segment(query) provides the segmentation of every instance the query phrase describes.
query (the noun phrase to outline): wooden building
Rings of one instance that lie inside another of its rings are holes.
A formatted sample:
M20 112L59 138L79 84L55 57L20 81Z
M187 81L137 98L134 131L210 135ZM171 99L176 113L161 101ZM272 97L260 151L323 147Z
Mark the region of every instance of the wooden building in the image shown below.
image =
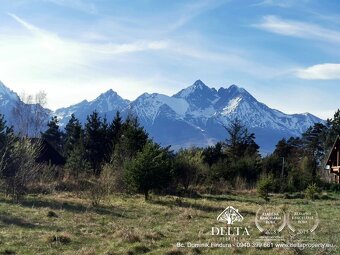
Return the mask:
M326 168L332 175L334 182L339 184L340 182L340 136L337 136L337 137L331 150L326 163Z

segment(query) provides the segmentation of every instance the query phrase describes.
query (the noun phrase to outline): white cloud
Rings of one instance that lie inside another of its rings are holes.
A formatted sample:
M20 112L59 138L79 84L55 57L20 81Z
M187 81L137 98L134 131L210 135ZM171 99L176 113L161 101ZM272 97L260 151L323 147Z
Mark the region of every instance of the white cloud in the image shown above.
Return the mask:
M43 31L31 24L23 20L14 14L10 13L7 14L11 17L24 27L28 30L38 35L43 35L44 33Z
M324 63L326 64L320 64L316 65L303 69L298 70L296 73L297 76L302 79L319 80L339 80L340 78L340 64L328 63Z
M53 3L54 4L65 7L70 8L87 13L92 14L97 14L98 12L98 10L93 2L88 1L84 0L44 0L44 1Z
M49 106L53 109L71 104L84 99L91 99L108 88L112 88L125 98L132 99L145 91L172 94L178 89L186 84L190 84L191 79L216 77L226 72L239 72L244 73L252 77L271 78L282 75L282 68L278 69L274 66L268 66L257 60L253 62L254 57L249 51L227 45L219 46L215 45L211 46L209 39L200 36L186 35L173 36L168 39L167 34L161 36L134 34L127 30L128 38L117 38L116 33L101 37L100 29L95 31L101 39L94 42L84 39L80 39L76 33L73 39L66 38L36 26L13 14L9 15L28 31L22 32L13 26L13 33L0 33L0 79L12 89L18 92L34 93L40 90L45 90L50 97ZM170 77L177 82L165 81L165 77ZM215 66L212 71L210 66ZM147 31L145 27L140 29Z
M60 107L63 103L67 103L94 95L94 91L101 92L94 78L100 83L100 80L108 82L113 81L114 69L119 69L122 62L135 61L133 54L146 51L157 51L166 49L168 46L168 42L163 40L142 40L144 39L121 43L104 42L106 43L91 43L63 38L58 35L35 26L19 17L14 14L8 14L17 22L26 29L29 33L0 33L0 79L14 90L19 93L26 90L29 93L34 93L40 90L45 90L49 95L53 95L54 99L51 100L49 106L53 108ZM127 89L134 95L134 88L127 85ZM64 94L65 90L71 91L66 98ZM110 83L105 83L105 88L109 87ZM132 84L130 73L130 79L127 84ZM124 81L120 77L119 81Z
M273 15L264 16L262 22L258 24L252 25L255 27L274 33L289 36L304 38L324 41L336 43L340 43L340 32L336 30L332 30L315 24L303 22L284 19Z
M252 5L257 6L274 6L282 8L288 8L293 7L300 4L305 4L309 2L311 0L298 0L300 1L292 0L263 0L255 4Z
M189 22L196 17L206 12L210 11L219 7L224 4L225 4L226 1L222 0L202 0L200 1L195 1L192 3L183 5L179 14L180 15L176 14L176 17L172 23L171 27L170 25L170 30L175 30L183 26Z
M258 6L277 6L282 8L286 8L290 7L294 4L294 0L293 1L291 0L281 1L283 0L264 0L262 1L253 5Z

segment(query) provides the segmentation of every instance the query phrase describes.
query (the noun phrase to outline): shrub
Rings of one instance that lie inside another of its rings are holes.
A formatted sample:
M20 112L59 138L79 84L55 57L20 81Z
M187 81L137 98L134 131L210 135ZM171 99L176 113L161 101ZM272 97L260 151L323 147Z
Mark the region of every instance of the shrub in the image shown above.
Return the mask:
M306 198L313 200L318 197L318 196L321 191L319 187L314 183L309 185L308 186L305 191L305 194Z
M0 253L2 255L16 255L17 254L14 250L10 249L6 249L1 252Z
M336 192L340 192L340 184L338 184L332 183L329 188L330 191Z
M140 245L133 247L133 249L129 251L128 250L128 254L134 255L135 254L143 254L147 253L151 251L150 248L147 247L143 245Z
M265 176L261 177L257 184L257 191L258 195L266 201L269 201L269 192L272 191L273 185L273 178L270 176Z
M40 144L34 143L28 138L17 138L13 135L9 135L8 139L5 142L0 153L1 162L0 163L0 172L5 184L6 194L10 195L17 200L23 195L27 192L28 187L32 182L36 180L39 173L40 167L35 161L40 149Z
M50 211L47 213L47 217L52 218L54 217L55 218L59 217L58 216L54 211Z
M167 252L166 251L166 255L183 255L184 253L180 250L176 248L177 249L173 249Z
M196 148L192 148L190 149L183 149L178 152L175 157L174 162L173 173L177 187L183 187L187 194L189 187L197 184L202 177L204 167L203 162L202 152Z
M118 166L117 162L111 162L113 163L108 163L104 165L100 175L100 181L107 195L109 195L115 192L119 192L121 193L126 191L127 190L126 185L124 181L123 171L123 167L122 166Z
M94 178L93 179L88 181L87 184L87 195L91 200L92 205L94 206L98 206L103 199L104 201L104 199L106 195L105 190L101 183L98 179Z

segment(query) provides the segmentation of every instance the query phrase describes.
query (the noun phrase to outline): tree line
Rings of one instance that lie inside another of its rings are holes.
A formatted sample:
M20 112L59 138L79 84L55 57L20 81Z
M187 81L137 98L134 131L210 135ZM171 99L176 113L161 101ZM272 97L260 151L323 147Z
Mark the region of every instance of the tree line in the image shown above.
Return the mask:
M151 139L149 135L134 116L130 115L123 119L118 111L111 123L95 111L87 117L86 123L82 124L73 114L65 127L61 130L57 117L52 117L48 123L47 129L39 135L50 144L66 158L66 165L59 167L36 163L35 159L39 153L41 145L24 136L20 136L7 126L4 116L0 115L0 163L1 187L9 194L17 196L24 194L34 187L46 185L46 183L53 183L56 190L82 190L88 192L96 202L101 199L101 195L117 192L133 192L142 193L148 200L150 191L166 194L193 195L200 193L221 193L236 189L251 189L257 187L264 198L271 192L294 192L304 190L311 184L329 188L326 172L322 170L325 157L335 138L340 132L340 109L325 124L317 123L311 127L299 137L279 140L273 153L263 157L255 140L255 134L250 132L237 118L225 126L226 139L212 146L201 148L195 147L173 151L170 147L162 147Z

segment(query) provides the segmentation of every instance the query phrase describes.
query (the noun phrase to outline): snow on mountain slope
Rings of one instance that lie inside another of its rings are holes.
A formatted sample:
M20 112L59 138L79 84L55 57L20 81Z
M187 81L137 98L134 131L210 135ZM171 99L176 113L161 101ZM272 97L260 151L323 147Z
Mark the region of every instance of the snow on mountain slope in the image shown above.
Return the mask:
M66 125L71 116L71 114L75 114L79 120L84 124L88 115L95 111L96 111L102 116L106 116L111 121L116 111L122 111L128 106L130 102L120 97L117 93L111 89L106 92L101 94L97 98L90 102L86 100L79 103L66 108L61 108L55 111L55 115L60 119L61 126Z
M189 105L187 101L183 99L179 98L175 98L160 94L154 93L152 94L144 93L134 101L130 105L129 109L136 115L141 119L146 122L154 122L154 121L158 114L161 106L165 105L169 107L175 114L176 118L183 118L189 107Z
M233 95L234 97L228 100L227 105L217 114L217 118L223 122L226 123L231 120L237 118L242 120L248 127L267 128L291 132L294 135L299 135L316 122L320 122L320 119L310 114L295 114L293 115L285 114L277 110L270 108L264 104L259 102L244 90L240 90L240 92Z
M171 96L154 93L152 94L144 93L135 100L131 102L120 97L116 92L109 90L91 101L85 100L77 104L51 112L47 109L43 109L48 116L57 115L60 120L61 126L65 126L72 113L84 124L88 115L94 111L111 121L118 110L124 115L134 114L149 133L155 140L163 145L172 145L176 148L194 146L206 146L226 138L226 132L223 126L228 125L231 120L238 118L248 127L250 131L255 133L257 141L261 147L262 151L268 152L272 151L277 141L283 137L298 136L314 123L324 121L308 113L300 114L286 114L278 110L272 109L257 100L244 89L232 84L227 88L222 87L217 90L204 84L200 79L190 86ZM10 116L13 106L20 100L17 95L0 82L0 113Z
M224 107L222 113L222 115L227 115L233 113L237 108L242 100L242 98L241 97L237 97L232 99L228 102L227 106Z

